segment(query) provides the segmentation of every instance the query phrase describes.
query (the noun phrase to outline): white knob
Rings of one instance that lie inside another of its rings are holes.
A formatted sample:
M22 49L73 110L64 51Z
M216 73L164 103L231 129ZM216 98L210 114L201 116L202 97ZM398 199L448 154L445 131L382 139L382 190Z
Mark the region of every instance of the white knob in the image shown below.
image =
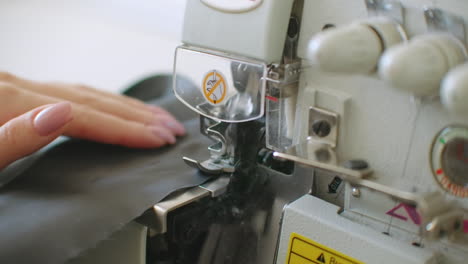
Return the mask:
M464 64L455 68L447 74L442 83L440 94L442 104L450 111L454 113L468 115L468 64Z
M407 39L401 27L391 20L384 18L373 18L375 19L354 23L350 25L334 29L329 29L317 34L309 43L307 53L307 57L314 64L318 65L322 71L348 73L368 73L376 69L380 57L385 49Z
M463 44L459 40L452 36L447 34L429 34L416 37L407 44L401 44L393 47L386 51L382 57L379 64L379 74L382 79L390 83L393 87L410 92L410 93L420 96L436 94L440 86L442 79L449 70L464 61L466 57L466 51Z

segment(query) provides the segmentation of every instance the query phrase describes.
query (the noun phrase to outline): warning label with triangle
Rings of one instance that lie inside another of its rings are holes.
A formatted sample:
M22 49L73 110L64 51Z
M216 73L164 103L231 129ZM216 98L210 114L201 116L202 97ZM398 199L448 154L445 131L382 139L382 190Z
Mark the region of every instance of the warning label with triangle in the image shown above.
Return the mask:
M326 263L325 257L323 253L321 253L316 260L322 263Z
M289 245L289 249L286 261L286 264L364 264L364 263L351 257L344 254L334 249L328 247L310 239L306 237L300 235L296 233L291 233Z

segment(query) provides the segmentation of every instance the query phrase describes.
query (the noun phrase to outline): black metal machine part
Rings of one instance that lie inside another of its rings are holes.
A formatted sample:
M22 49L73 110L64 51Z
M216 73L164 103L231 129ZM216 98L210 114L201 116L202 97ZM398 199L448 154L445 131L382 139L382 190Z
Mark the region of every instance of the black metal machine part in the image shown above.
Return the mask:
M293 177L294 163L272 158L271 151L265 150L264 129L264 120L235 124L230 128L235 135L236 146L241 146L236 149L236 171L230 175L231 181L227 191L222 195L215 198L207 197L171 212L168 216L168 229L167 233L152 235L151 230L151 209L141 216L140 221L150 226L147 247L147 263L154 264L209 264L264 263L262 259L268 259L271 264L275 254L277 237L279 233L281 213L284 205L310 191L312 180L310 174L299 181Z

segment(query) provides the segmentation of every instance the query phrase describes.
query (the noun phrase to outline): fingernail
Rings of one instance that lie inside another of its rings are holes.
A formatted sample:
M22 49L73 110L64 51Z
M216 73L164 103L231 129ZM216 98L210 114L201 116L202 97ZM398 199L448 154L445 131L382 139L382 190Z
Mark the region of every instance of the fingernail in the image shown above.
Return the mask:
M182 135L185 134L185 129L183 126L183 125L176 121L168 120L169 121L164 121L163 124L164 126L178 135Z
M45 108L36 115L33 121L33 125L35 129L40 136L46 136L51 134L56 131L62 127L72 119L71 107L70 103L66 102L61 102L63 103L58 103Z
M171 144L174 144L176 141L176 139L174 135L169 131L163 128L159 127L152 127L150 128L153 134L158 137L163 139L167 142Z

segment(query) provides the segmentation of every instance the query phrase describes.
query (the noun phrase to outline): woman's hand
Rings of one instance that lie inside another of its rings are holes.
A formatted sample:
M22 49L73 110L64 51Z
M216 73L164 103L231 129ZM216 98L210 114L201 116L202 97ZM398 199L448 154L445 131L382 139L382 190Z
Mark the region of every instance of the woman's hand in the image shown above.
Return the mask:
M137 100L127 97L96 90L87 86L58 83L42 83L26 80L7 73L0 72L0 169L18 159L34 152L46 145L62 134L68 136L112 144L138 148L154 148L169 144L174 144L177 136L183 135L185 131L182 125L170 114L161 108L147 105Z

